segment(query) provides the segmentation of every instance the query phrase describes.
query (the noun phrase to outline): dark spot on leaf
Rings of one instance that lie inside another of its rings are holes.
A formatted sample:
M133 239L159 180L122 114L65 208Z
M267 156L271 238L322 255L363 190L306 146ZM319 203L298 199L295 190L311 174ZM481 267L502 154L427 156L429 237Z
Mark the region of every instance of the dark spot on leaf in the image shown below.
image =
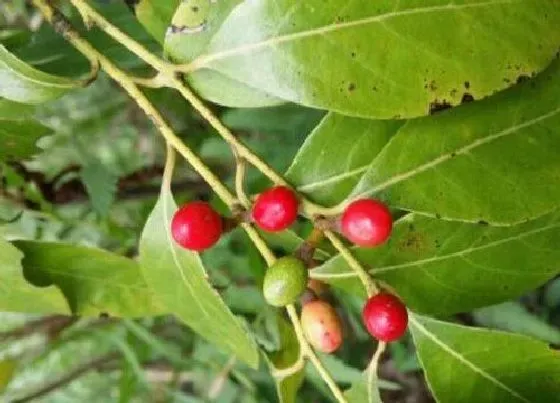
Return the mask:
M428 88L432 91L433 91L437 90L437 86L435 80L431 80L429 84L428 83Z
M110 315L106 312L101 312L99 315L100 318L109 318Z
M191 9L194 13L197 13L199 11L199 7L197 6L192 6Z
M465 103L472 102L474 101L474 97L470 94L471 93L465 92L462 97L461 99L461 103L463 104Z
M351 57L354 58L356 57L356 52L351 52Z
M436 219L441 219L442 218L440 214L438 213L436 213L435 216Z
M549 348L553 350L560 350L560 344L552 343L550 345L549 343Z
M403 117L399 114L397 114L393 116L393 119L400 119Z
M438 112L451 108L451 104L445 100L441 101L435 100L436 101L430 103L429 108L429 114L432 115Z
M528 75L522 74L518 76L516 82L518 84L528 81L531 78Z
M478 223L479 225L488 226L489 224L488 222L483 220L479 220Z
M410 231L405 238L399 242L399 248L403 251L410 251L418 253L425 249L425 244L426 240L422 234L418 232Z
M336 18L335 19L337 23L341 23L345 21L344 20L342 16L336 16Z
M348 91L352 92L353 91L356 89L356 84L354 83L349 83L348 87Z
M470 87L470 83L469 81L465 81L464 84L465 89L469 89Z
M372 90L376 92L377 91L377 87L375 85L374 87L373 85Z
M455 97L457 93L457 89L452 89L450 92L450 96L453 97Z
M441 245L440 241L436 239L434 242L436 248L440 248L441 246Z
M455 157L456 155L455 151L454 153L453 151L450 155L451 158Z
M504 77L503 82L507 83L511 83L511 80L509 78L505 78Z
M412 223L408 225L408 229L411 231L414 231L415 227L414 228L414 223L413 225Z

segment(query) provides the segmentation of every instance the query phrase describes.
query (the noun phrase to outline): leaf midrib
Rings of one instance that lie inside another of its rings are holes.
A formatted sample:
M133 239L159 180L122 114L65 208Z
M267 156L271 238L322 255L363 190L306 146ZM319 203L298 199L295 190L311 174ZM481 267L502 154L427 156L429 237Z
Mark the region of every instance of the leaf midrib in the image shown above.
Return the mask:
M459 5L450 3L443 5L416 8L391 12L346 22L325 25L320 27L305 31L276 36L265 40L240 46L219 52L212 53L200 56L189 65L189 71L193 71L207 66L212 62L260 50L263 48L270 47L284 43L306 38L323 35L330 32L337 31L359 26L382 22L393 18L410 15L427 14L434 12L452 10L450 11L489 6L519 2L523 0L495 0L493 1L487 1L474 4L461 4Z

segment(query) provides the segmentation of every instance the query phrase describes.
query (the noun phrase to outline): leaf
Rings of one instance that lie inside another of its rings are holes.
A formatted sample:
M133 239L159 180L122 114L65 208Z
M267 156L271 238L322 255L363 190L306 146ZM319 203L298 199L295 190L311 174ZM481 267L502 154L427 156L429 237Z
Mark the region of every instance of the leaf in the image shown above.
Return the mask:
M34 284L41 286L56 285L63 293L70 307L73 314L84 316L97 316L103 313L118 317L134 317L154 315L164 313L148 288L141 274L139 265L133 260L113 254L103 250L80 246L58 243L27 241L15 241L14 245L24 253L22 264L27 278Z
M39 138L52 133L52 130L34 120L7 120L0 117L0 143L2 146L0 149L0 161L13 160L22 160L30 157L40 150L35 144Z
M354 248L353 252L360 261L366 264L371 275L393 287L412 310L437 315L446 315L502 302L532 289L558 273L558 262L560 254L557 244L560 237L560 213L555 213L520 225L509 227L493 227L484 225L440 220L414 214L409 215L395 223L391 239L379 248ZM364 293L363 288L353 271L349 268L341 257L337 256L311 272L311 276L360 295Z
M136 16L140 22L146 29L158 42L163 44L165 39L165 35L171 22L172 17L176 9L182 0L170 0L166 1L158 0L140 0L135 6L135 10Z
M107 215L116 195L118 178L102 161L90 157L81 170L81 178L84 184L94 210L101 216L104 217Z
M198 254L178 247L170 237L170 222L176 208L169 188L163 188L160 197L145 225L140 242L140 253L139 260L146 280L154 292L171 313L175 314L198 334L225 350L233 353L242 360L255 368L258 363L258 352L255 342L242 326L241 321L234 316L210 284Z
M438 402L442 403L473 402L481 403L548 402L557 401L560 394L560 384L557 380L560 375L560 357L557 351L550 349L547 344L519 335L456 325L413 314L410 319L410 327L427 380Z
M56 76L42 72L25 63L7 50L3 45L0 45L0 96L14 101L26 103L39 103L59 97L70 90L83 86L83 82L66 78Z
M386 200L394 207L453 220L477 221L482 220L495 225L508 225L525 221L551 211L559 206L560 194L560 160L557 155L560 148L560 136L555 134L560 122L560 58L547 71L535 79L483 101L474 103L428 118L412 120L405 124L377 157L352 193L352 199L371 195Z
M24 276L23 269L21 263L23 255L15 246L0 238L0 310L6 312L47 313L69 313L68 305L60 292L54 287L45 287L39 288L30 283Z
M479 99L511 85L520 77L529 76L545 68L558 50L560 35L560 11L554 3L530 0L460 0L450 3L446 0L414 1L350 2L311 0L304 2L289 0L244 1L232 9L222 6L227 15L208 16L208 29L202 32L179 36L166 42L166 47L176 61L189 62L195 54L201 54L191 64L191 81L195 82L205 78L196 76L200 71L211 70L277 98L348 115L376 118L413 117L427 114L430 109L443 104L458 105L463 98Z
M300 346L295 333L291 325L279 315L277 315L277 322L281 345L281 350L268 354L269 362L272 371L284 370L295 365L300 354ZM295 403L299 389L303 383L304 379L304 373L303 368L291 375L283 378L275 377L276 387L280 403Z
M375 373L367 371L362 375L362 379L353 384L351 388L344 392L344 395L349 402L356 403L382 403L378 388L376 387L377 383L377 377Z
M530 336L551 343L560 344L560 330L550 325L537 316L527 311L527 309L517 302L505 302L505 303L479 309L472 314L476 323L485 326L505 330Z
M14 375L17 365L17 361L7 359L3 359L0 363L0 393L4 391L10 382Z
M172 22L165 38L165 47L166 55L172 60L179 63L184 63L192 60L204 51L220 27L223 21L241 0L223 0L219 1L207 0L194 0L189 2L184 1L174 11L171 17L167 14L161 18ZM198 92L211 101L227 106L250 107L259 107L277 105L283 101L259 89L247 84L210 70L196 71L188 77L189 84ZM167 13L171 8L169 3L175 3L175 0L158 0L159 8L163 10L163 3L167 3L165 7ZM150 25L149 19L138 16L144 25Z
M291 184L297 187L298 191L303 193L319 203L330 204L341 202L351 191L374 159L400 127L403 123L399 121L380 121L346 117L330 112L307 138L287 172L286 177Z

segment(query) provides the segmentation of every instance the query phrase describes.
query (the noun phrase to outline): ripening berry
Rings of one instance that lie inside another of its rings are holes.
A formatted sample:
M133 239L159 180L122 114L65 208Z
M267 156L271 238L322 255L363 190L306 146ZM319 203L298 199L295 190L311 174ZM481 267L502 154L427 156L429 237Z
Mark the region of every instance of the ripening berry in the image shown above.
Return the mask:
M306 338L313 347L318 350L325 353L332 353L338 349L342 343L342 326L339 318L334 308L327 302L319 300L315 300L304 305L302 309L301 322L303 329Z
M299 203L295 194L292 190L284 186L277 186L269 189L259 195L254 204L252 211L252 215L253 219L258 226L265 231L274 232L281 231L289 227L297 219L298 207Z
M270 305L281 307L296 302L299 296L303 294L306 288L308 277L308 270L302 261L292 256L287 256L279 259L272 265L268 269L264 277L263 292L265 299Z
M369 333L376 338L385 342L389 342L397 340L405 333L408 322L408 315L405 305L396 296L386 293L380 293L370 298L365 305L362 314L364 323Z
M372 247L381 244L387 240L392 230L392 218L389 209L382 203L378 201L370 199L360 199L349 204L345 210L341 218L341 231L345 237L355 244L364 247Z
M201 251L209 248L215 244L219 239L223 230L221 217L207 202L195 201L184 205L174 214L171 225L172 236L177 243L183 247L195 251Z

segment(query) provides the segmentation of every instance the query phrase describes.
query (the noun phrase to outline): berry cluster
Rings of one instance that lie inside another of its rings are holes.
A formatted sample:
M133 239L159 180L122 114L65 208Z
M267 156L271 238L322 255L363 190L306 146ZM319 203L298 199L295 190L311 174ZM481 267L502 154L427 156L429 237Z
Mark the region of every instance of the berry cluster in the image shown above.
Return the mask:
M342 343L342 325L339 317L333 306L318 297L324 292L324 284L308 277L308 268L300 257L286 256L278 259L267 271L263 285L263 293L266 301L273 306L282 307L296 302L308 290L307 296L303 302L301 320L304 333L309 342L319 351L330 353L338 349ZM351 242L362 247L373 247L382 244L389 238L392 228L392 217L388 208L380 201L369 199L360 199L349 204L340 217L335 217L330 221L332 229L336 229ZM225 229L224 220L208 203L197 201L182 206L173 217L171 225L172 236L177 243L184 248L199 252L212 247L220 238ZM383 292L369 298L363 309L363 322L369 333L381 341L390 342L399 339L406 331L408 319L406 307L396 296ZM250 218L260 229L270 232L283 231L294 223L298 215L299 202L297 196L290 188L283 186L275 186L258 195L252 207Z

